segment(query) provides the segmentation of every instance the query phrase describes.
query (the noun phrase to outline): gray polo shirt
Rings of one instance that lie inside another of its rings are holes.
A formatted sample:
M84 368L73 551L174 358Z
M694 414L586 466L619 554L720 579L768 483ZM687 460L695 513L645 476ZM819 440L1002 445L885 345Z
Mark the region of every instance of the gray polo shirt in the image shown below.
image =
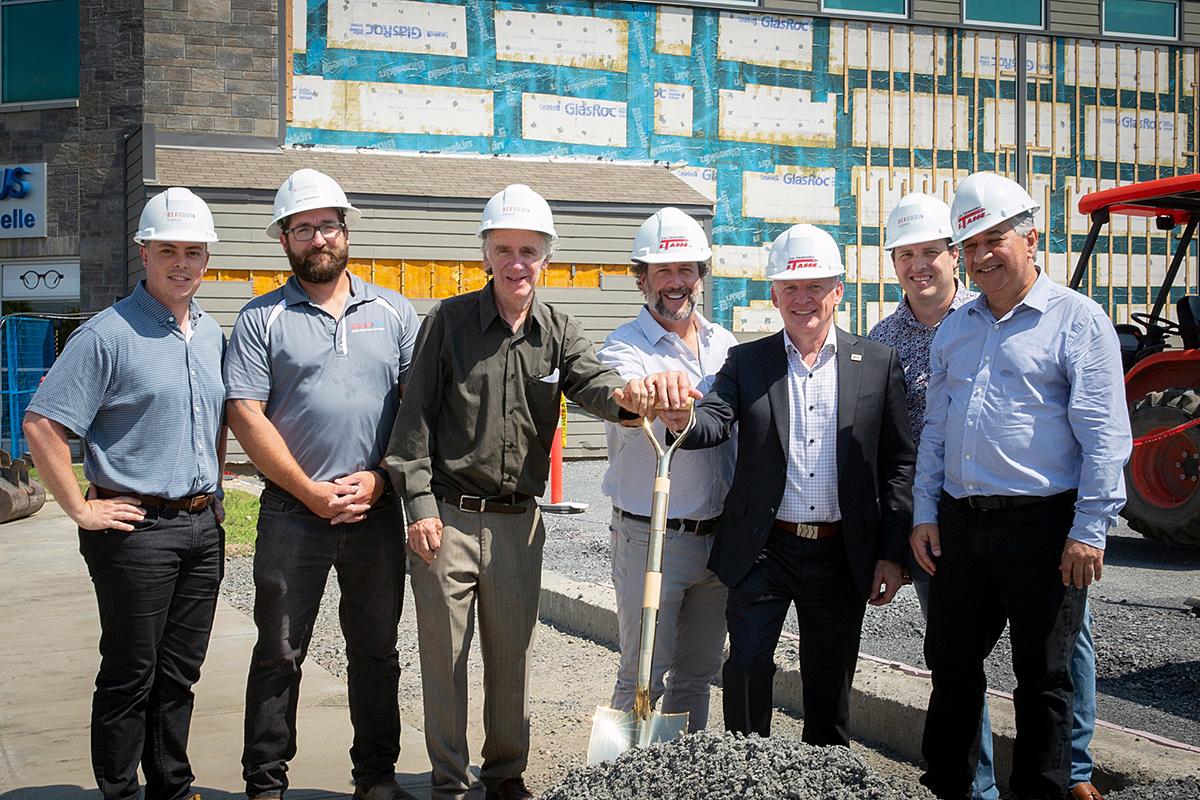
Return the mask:
M234 327L225 364L227 398L266 401L266 414L305 473L313 480L330 480L380 464L399 405L400 389L406 378L420 322L410 302L397 292L370 284L350 273L351 293L341 318L336 320L312 301L294 275L278 289L251 301L243 308Z
M215 442L223 417L224 386L220 375L224 336L218 324L192 301L190 308L191 337L184 337L172 313L146 290L143 282L127 297L84 323L71 337L29 404L29 410L59 423L85 439L84 466L86 479L106 488L174 499L216 490L220 475Z

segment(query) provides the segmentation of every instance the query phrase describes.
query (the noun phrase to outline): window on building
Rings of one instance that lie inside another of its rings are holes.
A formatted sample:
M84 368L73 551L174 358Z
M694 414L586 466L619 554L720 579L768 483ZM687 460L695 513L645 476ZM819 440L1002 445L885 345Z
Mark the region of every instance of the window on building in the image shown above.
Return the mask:
M9 103L78 98L79 92L79 0L0 0L0 102Z
M1179 9L1179 0L1103 0L1103 33L1113 35L1125 35L1139 37L1171 39L1178 39Z
M968 23L978 23L988 25L1002 25L1007 27L1044 28L1044 0L963 0L963 22Z
M825 12L851 14L878 17L895 17L906 18L908 15L907 0L821 0L821 10Z

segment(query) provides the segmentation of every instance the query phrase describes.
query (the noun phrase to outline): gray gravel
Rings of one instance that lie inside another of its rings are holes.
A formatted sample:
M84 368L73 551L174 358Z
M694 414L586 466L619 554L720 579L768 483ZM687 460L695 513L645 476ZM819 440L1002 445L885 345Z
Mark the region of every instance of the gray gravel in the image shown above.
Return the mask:
M1183 608L1183 600L1200 592L1200 549L1156 544L1132 532L1123 523L1109 536L1103 580L1090 589L1098 672L1098 715L1102 720L1200 746L1200 618ZM607 462L581 461L565 464L565 499L591 504L586 514L549 517L545 568L578 580L611 585L608 526L611 506L599 490ZM924 625L914 591L905 587L889 607L867 607L861 650L873 656L925 668L922 647ZM1011 692L1015 687L1009 643L1005 635L986 664L991 688ZM780 652L781 657L795 656L795 647ZM787 629L794 635L796 629L793 615Z
M1123 789L1107 795L1107 800L1200 800L1200 780L1192 778L1185 778Z
M563 781L543 795L543 800L693 800L697 798L756 800L922 800L935 797L924 788L878 773L847 748L810 746L793 737L777 735L768 738L704 732L665 744L628 751L617 759L570 773Z

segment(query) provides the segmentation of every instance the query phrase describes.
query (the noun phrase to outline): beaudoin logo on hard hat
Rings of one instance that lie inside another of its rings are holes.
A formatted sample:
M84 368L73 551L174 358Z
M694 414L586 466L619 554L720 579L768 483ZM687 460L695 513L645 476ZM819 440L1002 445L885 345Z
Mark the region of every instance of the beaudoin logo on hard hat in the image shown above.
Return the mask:
M529 214L534 213L532 209L528 207L512 205L506 205L502 207L501 214L502 216L523 214Z
M817 268L819 265L818 259L814 257L800 257L791 259L787 262L786 271L791 271L812 268Z
M687 248L690 244L686 237L671 237L661 239L659 245L660 251L682 248Z
M977 207L967 211L960 215L957 220L957 226L960 231L969 225L983 218L986 214L984 207Z
M166 219L173 220L193 219L197 216L193 212L177 210L167 210L165 214Z

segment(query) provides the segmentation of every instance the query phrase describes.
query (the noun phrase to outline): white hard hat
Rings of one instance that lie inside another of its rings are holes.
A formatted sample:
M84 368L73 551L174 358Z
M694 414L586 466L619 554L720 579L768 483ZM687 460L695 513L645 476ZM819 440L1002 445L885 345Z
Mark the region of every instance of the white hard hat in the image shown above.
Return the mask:
M765 276L770 280L795 280L816 279L841 276L844 272L840 249L831 235L825 231L810 224L797 224L787 229L776 238L771 246Z
M481 238L487 231L499 229L513 229L540 232L557 239L551 211L547 201L539 194L526 185L513 183L494 195L485 206L477 233Z
M642 223L635 236L631 256L632 261L648 264L684 262L707 262L712 255L704 230L698 222L676 207L664 207Z
M951 221L951 214L949 206L939 198L925 193L910 193L901 198L888 217L885 233L884 249L889 250L906 245L952 238Z
M958 184L951 208L953 243L958 244L1001 223L1028 211L1036 212L1041 206L1015 181L991 172L978 172L968 176Z
M186 187L170 187L149 200L143 208L134 241L140 245L150 241L168 241L213 243L218 241L213 217L206 203Z
M345 225L352 226L361 219L361 212L350 204L344 191L336 181L324 173L307 167L294 172L282 183L275 196L272 220L265 232L273 238L278 238L282 232L281 222L289 216L305 211L323 208L337 208L343 211Z

